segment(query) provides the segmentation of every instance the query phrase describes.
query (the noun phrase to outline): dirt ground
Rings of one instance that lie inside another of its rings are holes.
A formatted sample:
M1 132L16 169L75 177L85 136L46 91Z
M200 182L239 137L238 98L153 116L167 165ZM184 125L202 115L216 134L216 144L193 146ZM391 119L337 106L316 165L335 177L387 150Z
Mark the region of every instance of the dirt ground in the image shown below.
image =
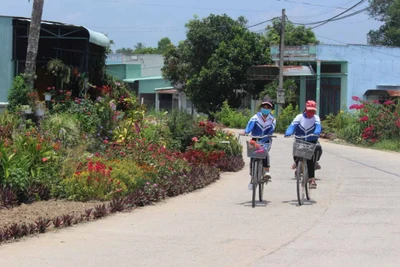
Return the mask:
M32 223L40 217L51 219L60 216L68 214L76 216L80 216L80 214L84 214L86 209L92 208L96 205L100 204L100 202L77 202L62 200L51 200L45 201L35 202L29 205L23 204L17 207L10 209L0 209L0 229L7 227L15 223L21 224L22 223Z

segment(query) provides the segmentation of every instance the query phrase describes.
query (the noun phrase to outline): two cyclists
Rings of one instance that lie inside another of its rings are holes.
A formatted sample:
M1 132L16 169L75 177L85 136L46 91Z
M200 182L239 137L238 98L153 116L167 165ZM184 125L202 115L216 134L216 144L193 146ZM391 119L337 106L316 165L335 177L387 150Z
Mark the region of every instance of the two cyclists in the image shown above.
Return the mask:
M322 130L320 118L317 114L316 102L312 100L308 100L303 113L297 115L287 129L284 136L288 137L294 134L298 137L305 136L302 140L316 144L317 144L313 158L307 161L308 172L310 184L310 188L316 188L315 174L315 170L320 168L319 161L322 154L322 148L318 141L320 135ZM260 111L255 114L249 121L243 134L248 134L250 133L254 136L272 135L274 132L276 124L276 120L271 113L273 106L272 101L268 98L264 98L260 106ZM268 153L266 157L263 161L263 165L265 173L264 175L264 179L271 179L270 168L270 157ZM292 166L292 170L297 168L298 159L294 158L294 163ZM272 142L271 138L266 138L260 141L266 143ZM249 189L251 189L251 184L249 184Z

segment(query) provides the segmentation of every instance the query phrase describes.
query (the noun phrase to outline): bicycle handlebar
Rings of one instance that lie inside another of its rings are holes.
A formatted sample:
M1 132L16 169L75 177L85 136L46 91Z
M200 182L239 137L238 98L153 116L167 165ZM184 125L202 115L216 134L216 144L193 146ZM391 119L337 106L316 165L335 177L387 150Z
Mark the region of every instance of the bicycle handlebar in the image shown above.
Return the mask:
M285 136L285 138L293 137L296 138L303 139L314 136L319 137L319 135L315 134L308 134L310 135L301 136L293 135L289 136Z
M268 135L258 136L254 136L250 134L247 134L239 133L239 137L242 136L248 136L252 138L262 139L265 138L269 137L271 138L275 138L278 136L274 135Z

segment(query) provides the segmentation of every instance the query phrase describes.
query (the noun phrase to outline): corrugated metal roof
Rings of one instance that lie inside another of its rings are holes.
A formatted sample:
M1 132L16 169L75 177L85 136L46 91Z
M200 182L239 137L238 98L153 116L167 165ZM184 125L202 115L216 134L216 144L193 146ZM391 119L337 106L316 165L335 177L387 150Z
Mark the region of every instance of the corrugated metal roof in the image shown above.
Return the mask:
M40 22L43 24L54 25L67 26L77 28L82 28L86 30L88 32L89 36L89 42L103 47L107 47L110 45L110 41L108 37L102 33L91 30L83 26L77 25L68 24L59 22L43 20ZM17 20L30 22L31 20L30 18L22 17L18 17L4 16L0 15L0 17L7 18L11 18Z
M156 80L163 79L163 77L161 76L151 76L153 77L149 77L133 78L129 78L122 80L125 82L132 83L136 81L147 80Z
M388 95L392 97L400 97L400 90L396 90L374 89L369 89L363 94L367 96L374 95L380 95L384 94Z
M155 88L155 91L159 91L171 89L173 89L175 88L171 86L169 87L165 87Z

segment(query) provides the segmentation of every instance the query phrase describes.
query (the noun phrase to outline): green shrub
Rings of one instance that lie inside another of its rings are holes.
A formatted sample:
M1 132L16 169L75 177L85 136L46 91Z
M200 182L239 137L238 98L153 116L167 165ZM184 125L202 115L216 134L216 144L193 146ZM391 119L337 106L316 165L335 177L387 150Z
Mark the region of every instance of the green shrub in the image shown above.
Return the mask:
M142 169L134 163L128 160L121 160L117 161L112 161L108 163L112 166L111 176L125 184L128 192L132 192L136 189L144 185L145 184L144 173Z
M28 96L29 90L24 81L23 77L19 75L15 77L11 88L9 92L8 99L8 103L9 103L7 108L11 111L16 111L17 107L20 105L27 105L29 104L28 100Z
M119 179L112 178L110 168L100 161L88 161L86 165L72 175L72 177L65 179L61 182L65 197L71 200L85 201L92 200L108 200L115 196L124 194L127 190L125 184L118 180Z
M235 156L242 156L242 146L239 142L237 137L232 133L222 131L218 131L214 137L203 136L195 143L194 148L205 152L220 151L224 151L226 155Z
M80 128L79 127L79 122L76 116L66 113L60 113L56 114L53 114L41 121L41 130L46 133L48 133L54 142L60 141L63 147L67 148L76 146L81 140Z
M196 119L191 115L187 113L182 111L174 110L171 114L168 119L167 124L171 133L171 138L172 138L171 142L167 146L168 148L173 150L176 149L181 151L185 151L188 146L192 143L192 138L200 133L200 128L198 127Z
M217 122L222 124L227 127L236 128L245 128L251 116L250 110L246 109L242 111L237 111L231 108L228 103L229 102L225 101L220 112L215 113L215 118Z
M294 109L291 103L285 108L283 109L276 120L277 120L277 122L275 132L280 133L284 133L289 125L290 125L295 117L299 114L299 109L297 105Z

